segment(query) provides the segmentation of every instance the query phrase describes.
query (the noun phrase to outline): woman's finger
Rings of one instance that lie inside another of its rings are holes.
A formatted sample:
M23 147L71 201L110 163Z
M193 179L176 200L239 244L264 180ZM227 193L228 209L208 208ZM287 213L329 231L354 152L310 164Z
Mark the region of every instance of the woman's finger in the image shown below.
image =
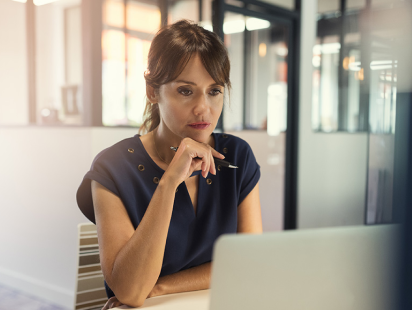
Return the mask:
M208 172L209 166L208 160L207 149L203 150L196 151L196 157L191 160L200 159L202 163L201 166L201 173L204 178L206 178Z
M212 171L213 157L211 156L210 147L208 147L206 159L207 163L207 168L205 172L206 172L205 175L205 179L210 171L211 174L212 172Z
M203 157L202 159L202 163L201 168L202 172L206 171L207 167L206 169L207 165L206 161Z
M212 156L215 157L222 159L226 158L225 157L225 156L214 149L212 148L210 148L212 152Z
M202 167L203 161L200 159L196 159L196 158L192 160L191 165L191 170L188 172L190 173L189 176L194 172L192 171L197 171L202 169Z
M210 170L212 174L216 175L216 168L213 156L211 155L213 154L210 154L211 170Z
M203 158L202 166L202 170L201 175L202 173L203 178L206 178L208 173L207 169L207 165L206 160L207 159Z

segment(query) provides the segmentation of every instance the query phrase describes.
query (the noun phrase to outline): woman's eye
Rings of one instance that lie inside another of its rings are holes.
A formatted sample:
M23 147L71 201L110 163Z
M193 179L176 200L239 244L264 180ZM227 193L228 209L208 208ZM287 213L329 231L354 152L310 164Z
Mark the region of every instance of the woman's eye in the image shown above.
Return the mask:
M215 89L211 90L212 95L215 96L222 93L220 89Z
M191 90L185 89L179 89L178 92L185 96L187 96L191 94L192 93Z

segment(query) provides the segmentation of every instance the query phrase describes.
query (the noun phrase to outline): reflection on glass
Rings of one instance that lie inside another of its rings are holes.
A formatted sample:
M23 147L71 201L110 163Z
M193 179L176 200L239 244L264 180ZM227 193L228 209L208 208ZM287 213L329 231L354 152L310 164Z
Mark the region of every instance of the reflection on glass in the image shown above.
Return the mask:
M367 224L390 223L393 219L393 186L394 164L395 125L396 111L396 106L397 60L394 60L390 48L390 41L388 37L384 41L380 35L379 48L374 48L377 44L373 44L373 49L379 50L379 52L373 51L371 57L370 70L370 85L369 118L370 133L369 138L368 186L367 217ZM382 52L386 50L387 54Z
M223 28L225 35L225 43L228 49L231 61L231 72L232 90L229 107L225 106L224 121L225 130L260 129L267 130L269 135L276 135L286 130L287 84L287 61L288 49L286 43L286 31L284 27L269 22L269 21L226 12Z
M230 95L230 100L226 100L225 103L223 118L224 130L243 130L243 108L244 96L243 92L244 60L244 36L243 31L231 34L225 34L224 41L229 53L230 62L231 64L230 77L232 88Z
M125 8L123 0L105 0L103 7L102 56L103 56L102 73L103 117L103 124L107 126L141 126L145 105L145 81L143 75L147 67L147 58L152 38L160 27L160 11L156 3L151 4L134 1L127 1Z
M344 58L343 63L343 69L347 72L348 76L348 109L347 130L350 132L354 132L358 131L359 127L359 102L360 86L360 82L363 78L362 74L363 74L362 68L359 66L360 62L360 51L357 49L350 49L349 55Z
M369 66L370 74L369 81L369 147L368 170L367 215L366 222L370 224L393 223L393 207L395 138L396 98L398 78L397 71L398 62L397 57L397 51L392 47L397 44L402 45L399 30L396 25L401 17L402 7L396 8L391 7L396 1L372 1L372 8L377 7L376 12L384 12L385 19L372 17L371 24L370 61Z
M313 77L312 125L313 129L328 132L337 130L338 124L338 70L340 45L336 36L329 36L322 38L322 43L319 38L317 43L313 49L313 56L312 63L314 68Z
M392 221L393 203L393 185L394 163L394 145L395 135L391 134L381 134L371 133L369 137L368 179L367 204L366 224L390 223Z
M387 25L376 28L372 26L381 23L381 13L370 8L365 10L370 10L370 29L374 29L373 33L369 33L366 26L361 27L362 11L356 11L357 6L352 3L350 14L345 12L345 19L340 15L340 11L330 14L321 15L318 21L318 35L317 42L313 49L313 70L312 127L315 131L330 132L342 131L351 132L369 131L375 133L387 133L394 130L396 98L396 72L397 62L390 48L392 37ZM385 18L389 19L393 12L387 11Z
M392 60L385 55L379 54L373 54L373 57L380 60L373 60L370 65L371 72L370 95L370 111L369 115L370 131L373 133L395 133L396 103L396 86L397 78L396 74L397 64L397 60Z

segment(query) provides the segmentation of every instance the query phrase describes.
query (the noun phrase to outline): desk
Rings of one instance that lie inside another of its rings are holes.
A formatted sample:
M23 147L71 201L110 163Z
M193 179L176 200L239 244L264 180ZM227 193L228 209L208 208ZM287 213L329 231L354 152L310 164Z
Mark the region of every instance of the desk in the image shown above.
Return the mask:
M210 289L198 291L179 293L160 296L155 297L151 298L145 300L143 306L136 308L132 308L124 305L119 307L111 308L116 310L123 309L142 309L165 310L209 310L209 301Z

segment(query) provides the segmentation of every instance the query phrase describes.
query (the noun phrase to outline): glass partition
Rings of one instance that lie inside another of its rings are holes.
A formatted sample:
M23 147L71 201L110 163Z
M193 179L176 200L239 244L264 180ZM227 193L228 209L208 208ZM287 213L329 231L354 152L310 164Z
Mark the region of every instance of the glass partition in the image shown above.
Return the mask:
M371 42L369 89L369 145L368 168L368 192L366 219L367 224L389 223L394 221L394 203L393 205L395 154L397 91L398 75L398 51L393 47L402 45L402 34L396 27L395 21L402 17L401 8L378 11L371 22Z
M225 106L224 119L224 130L240 130L247 129L267 131L269 135L274 136L286 131L287 91L287 57L288 53L287 38L287 27L262 19L240 15L235 13L226 12L223 28L225 39L225 44L228 49L231 61L231 74L232 90L229 104Z

